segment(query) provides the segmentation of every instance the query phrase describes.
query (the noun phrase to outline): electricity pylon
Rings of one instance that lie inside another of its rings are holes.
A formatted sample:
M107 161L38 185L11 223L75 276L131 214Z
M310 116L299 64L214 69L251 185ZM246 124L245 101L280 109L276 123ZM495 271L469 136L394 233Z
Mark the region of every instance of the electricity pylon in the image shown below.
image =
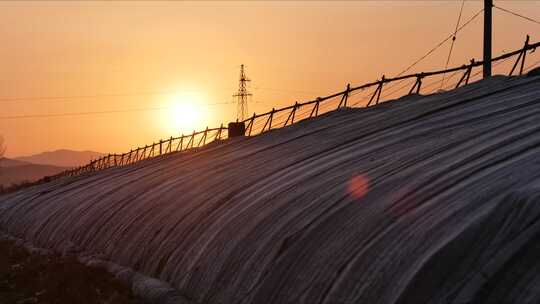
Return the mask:
M240 122L247 118L248 108L248 97L253 96L249 91L248 93L246 84L251 81L246 75L244 70L244 66L242 63L240 71L239 88L237 93L232 96L237 98L237 118Z

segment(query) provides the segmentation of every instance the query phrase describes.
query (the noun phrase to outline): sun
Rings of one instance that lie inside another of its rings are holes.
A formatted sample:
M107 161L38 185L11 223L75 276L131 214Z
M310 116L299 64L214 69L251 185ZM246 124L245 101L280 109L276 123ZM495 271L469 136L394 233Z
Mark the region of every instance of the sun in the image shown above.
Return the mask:
M200 119L201 114L199 108L192 103L180 101L173 105L171 112L171 122L174 127L181 129L189 129L195 126Z
M204 123L205 118L205 114L202 107L201 98L196 95L177 94L169 99L169 108L166 112L166 116L165 123L168 130L174 134L180 134L178 133L189 134L195 130L198 131Z

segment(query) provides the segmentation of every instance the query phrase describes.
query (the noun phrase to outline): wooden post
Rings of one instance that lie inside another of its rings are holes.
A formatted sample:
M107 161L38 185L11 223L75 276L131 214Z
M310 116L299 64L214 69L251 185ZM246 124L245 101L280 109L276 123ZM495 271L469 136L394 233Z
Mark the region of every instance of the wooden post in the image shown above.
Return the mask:
M417 75L417 78L415 83L411 89L410 88L409 95L416 89L416 94L418 94L420 93L420 89L422 84L423 73L421 73Z
M298 102L295 102L293 114L292 112L291 123L292 125L294 122L294 121L296 110L298 107Z
M467 75L465 82L466 86L468 84L471 74L473 66L475 63L475 59L473 59L475 58L471 59L471 63L470 68Z
M321 98L319 97L317 97L315 104L310 114L309 118L311 118L315 112L315 117L319 116L318 115L319 103Z
M251 135L252 129L255 119L256 113L254 112L250 122L248 136L250 136Z
M298 103L296 101L295 104L288 117L287 118L287 119L284 124L285 127L291 118L294 119L294 116L296 109ZM291 124L293 123L291 119Z
M193 147L193 143L195 134L195 131L193 131L193 134L191 136L189 141L188 142L186 146L186 151L189 147L191 142L191 147Z
M464 84L468 84L468 82L473 66L475 62L474 59L471 59L469 67L468 65L465 72L456 85L455 88L458 88L465 79L466 79L466 83Z
M219 133L219 138L221 141L222 137L222 133L225 128L223 125L223 123L221 123Z
M351 89L350 88L350 83L348 83L347 86L347 90L346 95L344 101L344 107L347 107L347 104L348 98L350 94Z
M141 156L139 152L143 150L141 149L143 148L139 147L136 150L136 159L135 157L134 162L136 162L140 160L141 158Z
M223 128L223 124L222 122L219 128L218 132L217 132L214 140L220 140L221 138L222 131L224 127Z
M379 102L380 96L382 89L382 87L385 81L385 75L383 75L381 79L381 81L379 81L379 83L376 90L375 90L373 95L371 97L366 107L369 107L372 101L374 100L375 96L377 96L377 98L375 104L378 104Z
M207 126L204 133L204 137L202 138L204 138L203 143L204 146L206 144L206 140L208 131L208 126Z
M519 54L519 55L509 74L509 76L512 76L517 66L520 62L521 59L520 71L519 75L522 75L524 67L526 53L528 48L529 39L531 38L527 34L523 49Z
M484 79L491 77L492 73L492 62L491 64L492 58L492 16L493 0L484 0L484 42L483 49L484 47L483 54L483 75Z
M160 139L159 144L159 155L162 155L163 154L162 150L163 140Z
M275 108L272 108L272 110L271 114L269 118L269 126L268 130L271 130L272 124L273 116L275 112Z
M420 73L420 77L419 75L417 79L418 84L416 93L419 94L420 94L420 92L422 84L422 80L424 76L424 72Z
M250 129L253 122L253 118L249 119L249 121L246 127L246 131Z
M207 126L203 134L203 135L199 141L198 146L199 147L201 147L201 142L203 146L204 144L205 146L206 139L208 128Z
M261 133L265 131L267 125L269 126L268 130L272 129L271 128L271 124L273 116L275 109L276 108L273 108L269 115L268 119L267 120L264 125L262 130Z
M347 100L349 95L350 89L350 84L351 83L347 84L346 91L343 93L342 98L338 106L338 110L343 104L343 107L346 107L347 105Z
M381 91L382 93L383 86L385 82L385 75L383 75L381 81L380 87L377 97L376 104L378 104L380 99Z
M527 34L525 44L523 50L523 56L520 68L520 74L518 75L522 75L523 73L524 66L527 52L529 41L530 37Z
M131 163L132 163L138 160L139 156L139 148L140 150L139 146L138 148L134 150L135 154L131 161Z
M184 150L183 149L183 143L185 136L182 132L180 140L179 144L180 148L179 152L180 151ZM178 148L177 146L177 150L178 152Z

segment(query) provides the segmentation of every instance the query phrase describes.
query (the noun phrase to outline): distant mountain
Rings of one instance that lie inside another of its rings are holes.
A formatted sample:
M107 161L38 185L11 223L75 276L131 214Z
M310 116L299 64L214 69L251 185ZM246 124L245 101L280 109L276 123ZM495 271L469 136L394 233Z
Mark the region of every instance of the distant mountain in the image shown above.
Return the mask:
M23 164L21 165L0 167L0 185L9 186L15 183L20 183L24 181L32 182L40 179L46 176L51 176L61 172L69 168L48 165L30 164L24 164L23 162L19 162Z
M104 154L96 152L90 151L76 151L68 150L62 149L64 150L59 150L50 152L46 152L30 156L22 157L18 157L14 159L16 160L35 164L48 165L60 167L75 167L86 164L91 160L103 156Z
M27 165L30 163L26 162L12 159L4 158L0 158L0 167L15 167L20 166Z

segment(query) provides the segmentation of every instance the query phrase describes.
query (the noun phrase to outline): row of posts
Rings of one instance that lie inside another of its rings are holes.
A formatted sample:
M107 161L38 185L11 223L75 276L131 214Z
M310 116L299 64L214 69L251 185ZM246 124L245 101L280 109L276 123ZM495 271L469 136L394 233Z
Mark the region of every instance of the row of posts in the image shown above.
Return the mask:
M210 135L210 132L215 131L214 140L221 140L223 136L223 130L225 129L222 124L221 128L213 129L206 128L205 131L199 132L193 132L193 134L176 138L172 137L166 140L160 140L159 142L132 150L127 153L121 154L109 154L98 159L92 161L88 164L74 169L65 171L58 175L58 177L65 176L75 176L83 173L92 172L112 167L127 165L144 159L166 154L177 151L184 151L193 148L202 146L206 144ZM195 138L199 135L201 135L199 139ZM174 148L176 139L178 142Z
M195 135L202 134L197 146L198 148L206 143L209 131L218 130L214 139L221 139L222 131L224 129L223 125L219 128L210 130L207 126L205 131L186 136L182 135L177 146L173 151L173 142L175 138L171 138L167 140L162 140L149 146L141 147L124 154L110 154L92 162L88 165L64 172L59 175L64 176L66 175L71 176L103 169L115 166L121 166L142 160L146 158L169 153L175 151L180 151L195 147ZM229 123L228 128L228 138L232 138L246 135L251 136L256 118L268 116L260 133L271 130L273 126L274 115L279 112L291 109L287 118L282 126L286 126L294 123L297 110L304 106L313 106L309 114L309 118L318 116L319 112L320 103L329 98L319 98L311 102L300 104L297 101L293 106L277 110L274 108L269 112L258 116L254 113L252 117L245 121L238 121ZM531 47L530 43L528 34L524 46L519 55L509 74L511 76L519 65L519 75L523 73L526 54ZM368 102L366 107L379 104L384 83L395 81L396 79L387 80L383 74L379 81L375 83L377 87ZM473 67L479 65L472 59L469 65L461 67L466 70L456 85L457 89L462 83L468 84ZM424 77L436 75L420 73L414 75L417 79L408 94L418 93L419 95ZM347 102L352 90L350 84L347 84L346 89L337 96L341 95L341 99L337 108L347 107ZM184 147L184 138L190 139Z

